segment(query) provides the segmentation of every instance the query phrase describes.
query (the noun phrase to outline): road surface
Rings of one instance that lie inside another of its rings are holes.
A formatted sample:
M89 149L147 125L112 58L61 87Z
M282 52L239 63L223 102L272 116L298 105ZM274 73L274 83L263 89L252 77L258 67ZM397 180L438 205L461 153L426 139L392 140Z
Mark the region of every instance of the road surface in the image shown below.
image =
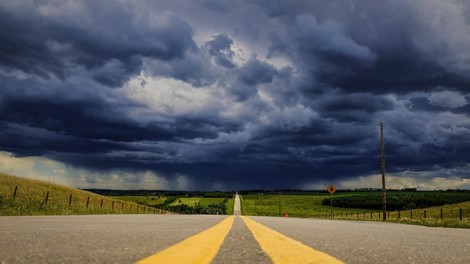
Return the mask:
M470 229L431 228L425 227L390 223L267 217L253 217L239 216L239 201L235 201L234 216L178 215L119 215L0 217L0 263L168 263L172 261L184 263L198 258L197 254L202 254L200 263L298 263L320 260L329 263L470 263Z

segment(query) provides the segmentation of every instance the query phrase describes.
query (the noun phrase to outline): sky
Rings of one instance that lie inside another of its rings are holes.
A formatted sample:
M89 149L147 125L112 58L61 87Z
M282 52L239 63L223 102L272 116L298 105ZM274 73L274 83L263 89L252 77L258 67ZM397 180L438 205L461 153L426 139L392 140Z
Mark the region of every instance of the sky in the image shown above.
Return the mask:
M59 183L80 188L194 190L287 189L323 189L333 182L338 188L381 188L380 145L380 121L384 126L386 184L388 188L449 189L470 189L470 2L466 0L287 0L187 1L181 0L143 1L123 0L28 0L14 1L0 0L0 172Z

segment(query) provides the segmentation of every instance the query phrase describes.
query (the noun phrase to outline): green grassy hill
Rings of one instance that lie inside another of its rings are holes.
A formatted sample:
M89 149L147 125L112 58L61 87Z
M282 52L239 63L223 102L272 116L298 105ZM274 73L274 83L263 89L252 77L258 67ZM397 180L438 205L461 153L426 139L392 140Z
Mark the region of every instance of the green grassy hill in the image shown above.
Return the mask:
M34 180L2 174L0 172L0 215L4 216L23 215L65 215L88 214L117 214L154 213L154 209L140 205L134 202L129 202L111 198L72 188L42 181Z

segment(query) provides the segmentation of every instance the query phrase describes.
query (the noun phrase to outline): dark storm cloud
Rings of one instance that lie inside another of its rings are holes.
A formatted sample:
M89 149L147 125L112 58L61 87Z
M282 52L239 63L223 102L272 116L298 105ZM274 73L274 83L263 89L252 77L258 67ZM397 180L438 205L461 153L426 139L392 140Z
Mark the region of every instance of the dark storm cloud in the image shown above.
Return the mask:
M404 1L381 1L353 1L341 4L337 1L315 1L289 8L290 3L279 1L271 4L261 1L261 5L269 13L288 21L292 26L288 33L289 38L273 34L271 50L290 50L292 55L301 57L303 66L315 74L318 80L353 91L382 91L386 89L401 92L418 89L425 90L433 86L445 86L465 90L468 85L468 59L458 54L469 54L469 49L462 44L469 41L468 30L462 17L462 8L449 1L431 4L421 1L408 2ZM438 15L428 14L432 10L442 10Z
M249 61L239 69L239 78L244 84L249 85L256 85L262 83L268 83L272 81L274 76L277 74L277 70L271 65L261 62L255 58L253 58Z
M192 53L188 54L183 58L177 58L163 64L158 61L146 60L146 65L145 70L153 75L169 77L186 82L198 87L209 85L215 81L216 75L213 68L209 66L209 59L201 55L202 51L195 51Z
M228 13L230 10L228 6L223 1L213 0L205 0L201 1L202 5L209 9L213 10L217 12L224 13Z
M387 173L398 175L412 170L428 177L443 177L470 178L466 157L470 151L469 90L470 53L469 7L466 1L391 1L246 1L232 2L210 1L50 1L0 3L0 149L19 156L43 156L77 168L103 173L103 179L108 179L106 172L115 170L136 173L150 170L173 183L182 177L191 183L184 188L206 189L217 188L297 188L379 174L379 122L385 123Z
M128 61L124 62L114 59L107 62L102 66L95 71L93 75L93 79L102 84L106 85L110 87L119 87L128 80L130 75L138 74L142 63L140 58L134 57Z
M11 67L25 72L34 74L45 77L51 74L55 74L62 78L63 74L62 69L63 64L60 57L54 56L47 46L47 42L41 37L42 33L40 26L25 18L18 17L0 8L0 59L3 66Z
M1 130L0 135L0 139L2 143L3 149L14 153L21 156L49 156L51 152L76 153L89 154L106 152L123 146L115 143L96 140L90 140L64 135L42 128L16 124L14 123L0 123ZM15 140L10 139L15 138Z
M337 95L331 94L321 97L317 101L319 113L325 117L330 117L342 122L363 122L370 123L374 118L374 114L378 112L393 109L393 102L386 98L375 96L371 94L358 94L351 93L349 94L341 94Z
M112 141L123 142L163 140L191 139L198 138L213 138L217 134L210 129L227 125L219 121L215 121L200 119L182 118L177 126L165 122L159 123L153 122L143 125L132 120L121 117L116 117L123 114L112 110L115 105L97 101L67 102L57 102L44 100L40 101L14 100L4 101L0 107L0 117L3 123L20 124L34 128L42 128L48 131L53 131L86 140L97 140L104 139ZM60 148L66 149L70 146L64 145Z
M249 99L254 97L258 92L258 85L271 83L278 74L278 71L271 65L260 61L254 57L238 68L234 74L236 74L237 78L232 84L229 88L230 92L236 100L241 101L245 101Z
M142 57L149 57L164 60L171 60L175 58L182 58L188 49L194 46L191 27L172 13L164 12L150 20L149 14L136 15L131 5L112 1L102 1L88 5L85 1L79 3L77 8L82 9L82 17L75 17L75 14L67 15L62 12L72 12L78 10L67 10L67 2L56 4L60 6L64 4L64 8L60 13L49 16L39 13L40 8L48 8L47 4L34 6L24 6L20 12L14 8L0 8L1 18L1 41L0 61L4 66L44 77L52 75L60 78L64 78L77 67L85 67L91 71L95 80L110 87L119 87L132 76L140 72Z
M232 68L236 65L231 61L234 54L231 48L232 43L233 45L233 40L226 35L221 34L216 36L205 44L209 54L214 58L215 62L219 65L228 68Z
M335 65L351 65L350 68L358 68L367 66L373 63L376 59L376 55L366 46L360 45L346 35L342 25L334 21L326 20L323 24L319 24L316 17L310 14L304 14L296 17L296 19L292 34L296 45L299 51L316 57L323 62L330 62Z

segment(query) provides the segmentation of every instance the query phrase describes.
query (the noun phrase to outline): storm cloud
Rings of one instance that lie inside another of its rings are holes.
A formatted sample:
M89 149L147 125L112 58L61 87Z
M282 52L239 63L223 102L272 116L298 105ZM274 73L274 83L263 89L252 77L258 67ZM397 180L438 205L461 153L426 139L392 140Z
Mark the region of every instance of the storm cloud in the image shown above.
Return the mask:
M150 182L149 188L224 190L250 189L322 188L332 182L346 189L375 183L374 177L380 173L379 146L379 123L385 124L386 172L392 176L394 187L409 187L410 179L421 188L468 188L470 141L470 4L462 0L430 1L282 1L63 1L47 0L43 1L10 1L0 4L0 148L3 164L16 164L33 159L50 162L50 172L79 187L136 188ZM5 165L0 171L15 173L21 171Z

